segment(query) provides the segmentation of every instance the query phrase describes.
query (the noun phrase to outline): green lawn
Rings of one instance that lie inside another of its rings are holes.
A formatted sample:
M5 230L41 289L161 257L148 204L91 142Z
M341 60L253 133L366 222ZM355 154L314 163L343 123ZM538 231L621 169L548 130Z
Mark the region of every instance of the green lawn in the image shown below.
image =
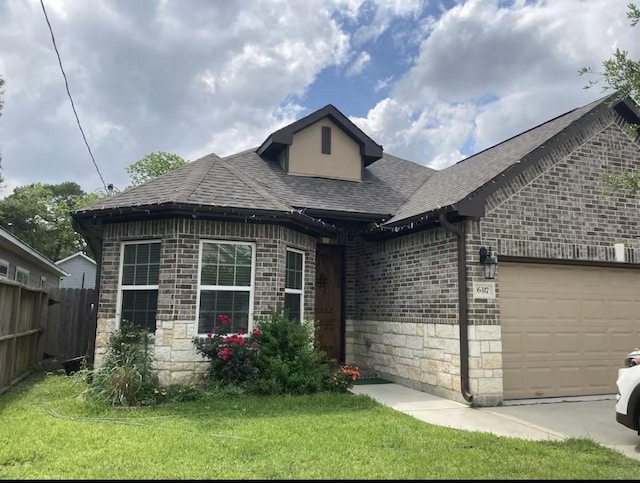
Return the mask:
M168 404L160 407L126 410L96 406L76 397L85 388L76 379L57 374L52 376L37 375L24 381L0 397L0 479L619 479L636 480L640 474L640 463L588 440L575 439L562 442L535 442L456 430L430 425L381 405L367 397L345 394L284 397L212 396L204 401Z

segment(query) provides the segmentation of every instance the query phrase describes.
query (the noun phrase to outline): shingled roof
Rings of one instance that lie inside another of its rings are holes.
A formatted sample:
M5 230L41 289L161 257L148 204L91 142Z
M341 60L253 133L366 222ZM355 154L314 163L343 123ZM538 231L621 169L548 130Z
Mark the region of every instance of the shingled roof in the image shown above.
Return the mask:
M162 216L174 214L220 217L260 217L264 220L279 218L321 230L327 229L326 218L360 219L374 222L371 232L403 229L434 217L441 211L453 211L462 216L476 216L467 207L482 205L482 201L497 185L496 180L504 180L546 153L561 136L566 136L598 116L606 115L612 107L630 122L639 122L635 104L628 99L613 101L615 94L568 112L440 171L385 153L381 158L364 169L362 182L314 177L288 175L275 160L259 155L270 143L223 158L210 154L183 167L111 197L103 199L74 213L75 220L117 217L124 219L144 218L149 215ZM316 118L302 118L307 124Z
M578 128L596 116L603 114L612 107L633 122L637 122L634 105L628 98L614 103L615 94L602 98L584 106L570 111L459 162L436 173L424 182L397 211L394 216L382 225L389 227L405 226L419 219L429 219L429 214L449 209L460 212L460 204L479 191L490 189L493 182L508 171L530 157L532 162L536 158L533 154L543 154L546 146L552 144L560 136L567 133L573 128Z
M160 206L169 204L203 206L215 208L241 208L288 212L294 209L279 200L242 172L213 153L173 171L111 197L104 198L93 204L78 210L77 213L109 211L119 208Z
M196 210L200 213L223 214L236 213L259 214L319 214L335 217L352 217L372 219L388 218L435 170L388 154L364 170L363 182L287 175L277 162L261 158L255 148L222 159L215 154L211 154L173 171L111 197L104 198L75 212L74 218L105 217L126 214L133 215L179 209L183 211Z

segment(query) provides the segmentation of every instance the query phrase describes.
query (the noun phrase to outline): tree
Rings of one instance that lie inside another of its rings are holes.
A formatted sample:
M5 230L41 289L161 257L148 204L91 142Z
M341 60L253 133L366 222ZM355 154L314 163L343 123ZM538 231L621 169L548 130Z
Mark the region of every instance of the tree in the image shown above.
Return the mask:
M601 81L605 82L604 90L614 90L618 93L617 98L629 97L640 104L640 61L629 58L628 51L617 49L612 57L603 62L603 72L599 73L599 78L594 81L590 80L585 89L590 88ZM617 173L608 173L602 176L607 186L604 194L614 194L624 191L634 194L640 193L640 171L623 170ZM640 9L635 3L629 3L627 16L633 28L640 22ZM590 68L586 67L579 70L580 75L593 73ZM631 130L637 131L640 126L634 125Z
M154 152L144 156L143 158L133 163L126 168L131 180L132 186L136 186L147 181L186 165L189 162L175 154L164 152Z
M87 251L88 248L80 235L73 230L70 212L98 199L99 195L85 193L76 182L64 182L57 185L36 183L16 188L12 194L0 201L0 226L7 228L16 236L55 262L78 251Z

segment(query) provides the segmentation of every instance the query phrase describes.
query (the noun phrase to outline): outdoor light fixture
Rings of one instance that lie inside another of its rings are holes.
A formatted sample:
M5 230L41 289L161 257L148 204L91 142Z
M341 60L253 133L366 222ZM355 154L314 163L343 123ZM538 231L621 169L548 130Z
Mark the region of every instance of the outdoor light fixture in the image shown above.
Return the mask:
M492 256L491 247L488 249L484 247L481 247L479 253L479 259L481 264L483 265L485 278L488 279L494 279L497 265L497 257Z

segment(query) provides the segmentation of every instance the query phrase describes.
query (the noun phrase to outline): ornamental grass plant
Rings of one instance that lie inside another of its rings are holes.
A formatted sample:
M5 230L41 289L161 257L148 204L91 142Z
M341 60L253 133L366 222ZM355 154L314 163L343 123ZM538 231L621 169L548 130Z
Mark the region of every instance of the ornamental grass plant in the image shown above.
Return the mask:
M86 369L77 373L77 377L83 377L88 383L84 395L100 402L104 402L116 406L132 406L151 405L160 402L168 392L165 388L161 388L153 364L153 346L150 340L148 331L124 319L119 329L112 334L109 340L103 365L97 369Z

